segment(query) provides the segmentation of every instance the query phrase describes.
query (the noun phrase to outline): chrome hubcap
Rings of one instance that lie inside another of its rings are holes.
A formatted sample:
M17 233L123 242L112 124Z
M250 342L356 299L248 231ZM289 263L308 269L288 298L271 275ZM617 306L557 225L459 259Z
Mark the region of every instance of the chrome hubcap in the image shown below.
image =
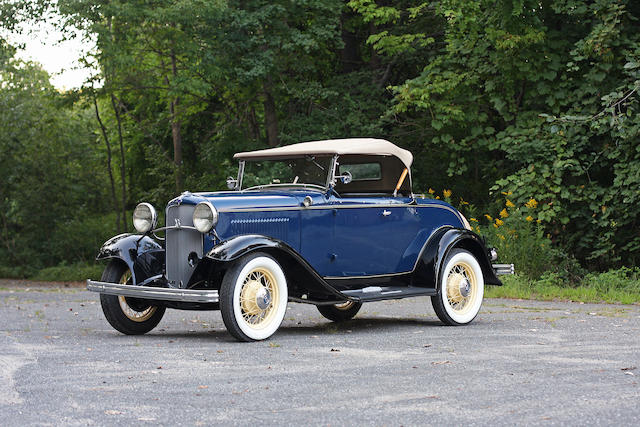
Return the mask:
M463 297L467 297L469 294L471 289L471 285L469 281L466 278L461 281L460 286L460 293Z
M256 303L258 307L262 310L266 309L270 304L271 302L271 295L267 288L266 287L262 287L257 291L256 296Z

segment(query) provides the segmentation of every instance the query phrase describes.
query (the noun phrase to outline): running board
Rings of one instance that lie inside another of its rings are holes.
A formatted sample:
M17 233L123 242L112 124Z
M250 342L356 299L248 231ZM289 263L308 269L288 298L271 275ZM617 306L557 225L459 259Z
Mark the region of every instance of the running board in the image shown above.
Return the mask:
M369 301L396 299L419 296L430 296L437 295L437 291L432 288L393 286L388 287L370 286L362 289L348 290L342 291L343 294L362 302Z
M87 290L104 294L114 295L162 301L174 301L200 303L217 303L219 300L218 290L198 289L188 289L166 288L130 285L87 280Z

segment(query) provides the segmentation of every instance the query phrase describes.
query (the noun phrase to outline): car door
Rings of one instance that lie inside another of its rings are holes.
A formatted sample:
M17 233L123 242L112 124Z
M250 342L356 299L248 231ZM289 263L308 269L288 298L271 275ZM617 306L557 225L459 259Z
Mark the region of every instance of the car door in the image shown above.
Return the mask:
M406 267L403 262L407 250L415 239L420 227L420 221L416 207L410 204L411 198L390 197L345 197L334 201L335 213L333 251L334 259L332 263L331 276L342 277L351 277L392 274L405 272Z

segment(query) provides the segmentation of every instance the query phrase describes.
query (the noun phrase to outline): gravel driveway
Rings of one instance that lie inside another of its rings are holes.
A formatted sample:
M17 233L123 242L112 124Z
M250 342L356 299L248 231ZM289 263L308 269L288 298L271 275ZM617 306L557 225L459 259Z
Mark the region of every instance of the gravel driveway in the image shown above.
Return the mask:
M111 328L104 319L96 295L77 288L43 287L28 289L21 287L0 287L0 425L117 425L209 425L214 424L269 425L494 425L499 424L640 425L640 306L561 303L487 299L476 321L468 327L443 327L437 320L427 297L365 304L355 320L337 325L323 319L313 306L290 304L283 326L270 340L251 344L237 343L226 333L219 312L168 311L158 328L146 336L123 336Z

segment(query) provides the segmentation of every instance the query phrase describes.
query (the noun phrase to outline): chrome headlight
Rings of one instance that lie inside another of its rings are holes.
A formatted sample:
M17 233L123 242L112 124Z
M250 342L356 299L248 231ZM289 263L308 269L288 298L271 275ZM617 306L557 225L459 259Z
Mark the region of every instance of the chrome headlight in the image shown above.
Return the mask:
M137 205L133 213L133 223L134 227L137 231L141 233L145 233L152 229L156 227L157 221L157 215L156 211L152 205L145 202Z
M201 202L196 205L193 215L193 223L195 228L202 233L206 233L212 229L216 225L218 221L218 212L212 204L208 202Z

